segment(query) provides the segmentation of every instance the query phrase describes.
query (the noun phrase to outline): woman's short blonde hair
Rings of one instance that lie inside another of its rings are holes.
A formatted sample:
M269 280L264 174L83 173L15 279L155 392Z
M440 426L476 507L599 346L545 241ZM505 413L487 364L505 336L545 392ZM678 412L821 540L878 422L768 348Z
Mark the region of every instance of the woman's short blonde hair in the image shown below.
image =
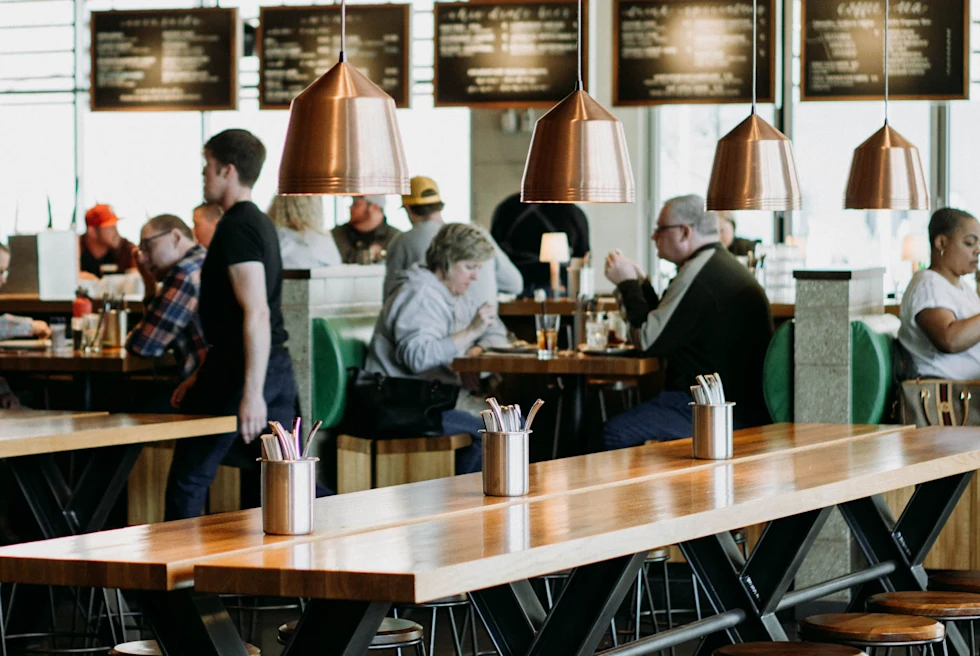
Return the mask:
M426 265L432 272L441 271L446 274L454 264L464 261L471 261L484 262L494 257L494 249L492 243L484 233L471 225L458 223L451 223L443 226L432 241L426 253Z
M269 207L267 213L277 227L282 227L299 232L310 230L323 233L323 205L321 196L295 195L276 195Z

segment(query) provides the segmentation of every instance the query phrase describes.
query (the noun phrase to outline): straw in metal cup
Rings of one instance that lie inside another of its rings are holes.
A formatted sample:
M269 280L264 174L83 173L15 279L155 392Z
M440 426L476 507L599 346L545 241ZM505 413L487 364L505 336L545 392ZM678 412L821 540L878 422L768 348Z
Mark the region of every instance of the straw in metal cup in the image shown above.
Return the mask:
M483 473L483 486L484 494L490 496L522 496L527 494L529 489L529 436L531 431L499 432L479 431L482 435Z
M260 459L261 467L261 500L264 532L273 535L304 535L314 532L314 507L316 479L315 471L318 458L307 458L299 460L284 460L280 461Z
M694 458L712 460L731 459L733 455L733 414L734 402L729 402L722 404L703 404L691 403L693 411L693 430L692 449Z

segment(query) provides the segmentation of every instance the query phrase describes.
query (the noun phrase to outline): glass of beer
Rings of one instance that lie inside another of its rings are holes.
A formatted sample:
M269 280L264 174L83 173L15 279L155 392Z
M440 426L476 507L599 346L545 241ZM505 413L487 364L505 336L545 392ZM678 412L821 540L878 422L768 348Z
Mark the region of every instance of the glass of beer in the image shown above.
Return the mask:
M538 359L545 360L553 358L557 352L558 348L558 333L560 322L560 315L556 314L536 314L535 318L537 342L537 353Z

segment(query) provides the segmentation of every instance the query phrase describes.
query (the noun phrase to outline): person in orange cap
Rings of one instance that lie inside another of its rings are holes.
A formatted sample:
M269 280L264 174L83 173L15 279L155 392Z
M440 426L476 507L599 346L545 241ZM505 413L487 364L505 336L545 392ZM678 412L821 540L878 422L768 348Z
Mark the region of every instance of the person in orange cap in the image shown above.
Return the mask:
M86 233L80 237L80 270L83 276L87 274L97 278L108 272L117 272L122 273L137 267L133 257L134 245L120 235L116 227L119 219L110 206L105 204L97 204L86 212Z

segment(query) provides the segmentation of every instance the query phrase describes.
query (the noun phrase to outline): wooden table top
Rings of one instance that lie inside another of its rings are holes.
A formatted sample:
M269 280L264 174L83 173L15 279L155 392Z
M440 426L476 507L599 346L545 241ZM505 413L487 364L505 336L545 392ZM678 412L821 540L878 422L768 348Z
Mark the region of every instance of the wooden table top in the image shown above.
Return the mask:
M26 350L22 351L6 350L0 351L0 372L7 371L47 373L73 373L90 372L123 374L150 371L156 368L174 367L175 361L170 353L161 358L149 359L129 355L124 348L104 348L100 353L86 353L78 351L36 351Z
M815 450L776 453L763 458L699 469L676 476L666 476L491 509L326 540L318 540L207 561L195 567L195 588L209 592L419 603L640 552L830 506L980 468L980 428L926 428L910 429L827 445Z
M0 294L0 314L7 313L32 316L38 314L61 314L70 315L72 311L72 300L41 300L37 294ZM143 301L127 301L127 307L133 312L143 313Z
M772 314L774 319L791 319L795 317L795 304L782 304L772 303L771 308ZM885 313L898 316L900 311L900 305L892 303L884 306Z
M103 416L109 414L103 411L41 410L28 409L0 409L0 425L6 425L13 422L46 420L58 418L96 416Z
M531 317L542 312L542 303L529 299L519 299L512 301L498 304L498 315L503 317L522 316ZM574 314L576 304L574 300L566 298L545 301L546 313L567 316ZM614 298L605 298L598 298L599 311L603 312L617 310L619 305Z
M115 415L58 417L22 422L0 422L0 458L10 458L19 456L138 443L144 443L232 432L237 430L237 418L230 416L221 417L182 415L142 415L116 414Z
M561 355L550 360L539 360L535 354L508 354L487 353L477 356L455 358L451 368L458 373L477 372L490 372L510 374L539 374L605 376L643 376L655 373L659 370L659 358L652 357L601 356L578 354Z
M552 498L599 488L622 486L637 481L716 467L722 463L692 459L690 439L532 464L530 470L530 492L526 498L485 497L482 492L482 477L479 473L317 499L315 533L309 536L267 536L262 532L261 510L255 509L160 524L153 524L0 548L0 581L133 589L172 589L193 584L193 566L212 558L427 521L432 518L477 514L489 509L522 505L530 499ZM737 461L749 461L787 450L803 451L898 430L896 426L861 426L814 424L780 424L735 432L735 452Z

